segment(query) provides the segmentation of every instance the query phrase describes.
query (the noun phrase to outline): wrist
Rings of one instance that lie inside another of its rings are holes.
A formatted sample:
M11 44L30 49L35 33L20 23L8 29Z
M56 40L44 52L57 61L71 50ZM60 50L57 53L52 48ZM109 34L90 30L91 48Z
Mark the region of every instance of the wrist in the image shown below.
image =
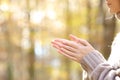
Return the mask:
M91 72L95 67L96 69L96 66L107 61L105 59L103 56L99 51L95 50L93 50L93 51L89 53L85 56L84 56L80 62L82 67L83 67L83 70L84 68L87 72Z

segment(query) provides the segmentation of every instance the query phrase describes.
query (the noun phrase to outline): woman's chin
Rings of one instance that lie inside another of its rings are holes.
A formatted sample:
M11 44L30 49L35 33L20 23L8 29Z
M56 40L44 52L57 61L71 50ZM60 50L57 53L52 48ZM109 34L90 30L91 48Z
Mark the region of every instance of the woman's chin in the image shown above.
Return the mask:
M115 16L119 21L120 19L120 12L118 13L116 13Z

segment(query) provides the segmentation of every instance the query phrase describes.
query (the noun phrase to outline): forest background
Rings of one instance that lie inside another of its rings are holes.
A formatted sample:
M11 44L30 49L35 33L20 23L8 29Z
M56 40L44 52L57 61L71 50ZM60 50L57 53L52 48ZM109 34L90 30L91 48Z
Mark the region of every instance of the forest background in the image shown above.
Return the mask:
M82 80L82 72L80 64L72 61L61 55L57 53L57 52L51 45L51 41L55 39L56 38L64 38L69 39L69 34L73 34L79 37L87 40L98 50L104 55L106 59L108 58L110 51L110 47L116 33L120 31L119 22L118 24L119 21L115 19L113 15L109 13L109 9L106 5L104 0L0 0L0 80Z

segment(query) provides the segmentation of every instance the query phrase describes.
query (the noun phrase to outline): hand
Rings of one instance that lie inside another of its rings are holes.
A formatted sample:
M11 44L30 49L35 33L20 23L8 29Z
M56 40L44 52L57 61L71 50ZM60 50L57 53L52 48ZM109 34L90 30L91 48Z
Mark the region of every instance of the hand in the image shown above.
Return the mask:
M52 42L53 47L55 47L58 51L59 53L65 56L70 59L75 61L79 63L83 57L92 51L95 50L86 40L75 37L77 36L70 35L70 39L72 40L60 39L56 39L53 41Z

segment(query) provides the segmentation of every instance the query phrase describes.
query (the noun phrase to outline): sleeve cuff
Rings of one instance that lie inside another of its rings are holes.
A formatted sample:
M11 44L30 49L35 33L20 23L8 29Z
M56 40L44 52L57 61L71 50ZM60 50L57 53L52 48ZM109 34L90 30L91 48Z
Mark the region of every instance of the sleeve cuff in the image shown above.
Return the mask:
M81 63L82 68L88 72L89 73L90 73L100 64L106 62L106 61L102 54L96 50L93 51L89 53L87 53L89 54L84 57L83 58L80 63Z

